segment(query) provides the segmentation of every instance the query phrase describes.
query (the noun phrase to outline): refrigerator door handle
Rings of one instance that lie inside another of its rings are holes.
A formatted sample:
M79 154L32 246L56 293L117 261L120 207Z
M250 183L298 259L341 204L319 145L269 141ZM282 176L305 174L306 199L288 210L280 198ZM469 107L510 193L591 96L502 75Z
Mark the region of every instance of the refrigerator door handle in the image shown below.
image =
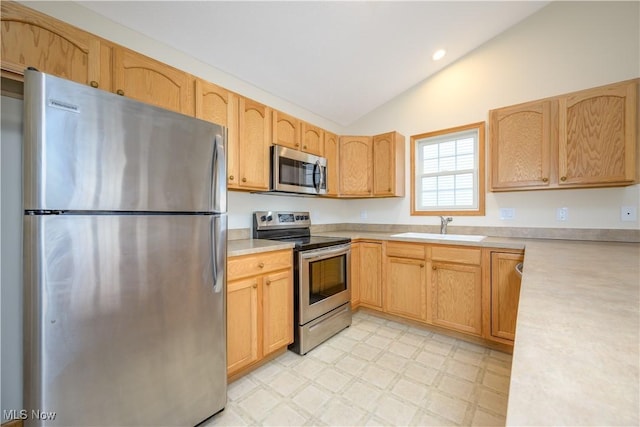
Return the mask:
M214 217L211 222L212 232L212 243L211 241L212 259L213 287L214 293L219 293L223 291L224 283L224 271L226 256L226 229L225 218L224 217Z
M213 212L222 213L226 212L227 207L226 172L226 158L225 154L226 138L227 133L225 128L221 134L217 134L215 138L212 163L212 183L211 194L213 195L212 206Z

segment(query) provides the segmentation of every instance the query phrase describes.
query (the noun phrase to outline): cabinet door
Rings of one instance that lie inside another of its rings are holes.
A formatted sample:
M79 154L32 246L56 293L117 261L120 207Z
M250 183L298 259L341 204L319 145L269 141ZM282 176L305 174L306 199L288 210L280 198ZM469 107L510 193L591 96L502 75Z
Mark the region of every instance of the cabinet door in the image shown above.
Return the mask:
M337 135L324 131L324 156L327 160L327 196L338 196L339 165L338 152L338 139Z
M373 158L372 141L370 137L352 136L340 137L339 153L340 171L340 181L339 189L340 195L351 196L368 196L372 194L372 178Z
M312 125L302 121L302 151L303 151L319 156L323 156L323 151L324 133L323 129Z
M430 281L432 294L432 320L433 324L475 335L480 335L482 331L481 320L481 268L477 266L452 264L433 262Z
M582 91L559 98L559 184L569 186L611 185L632 183L635 179L636 134L637 118L637 82L633 81Z
M384 307L386 312L426 322L427 316L426 282L425 265L425 260L418 260L402 258L387 257L387 271L386 275Z
M238 167L237 179L239 179L238 188L249 190L269 190L269 177L270 163L269 154L271 139L271 109L248 98L240 97L239 104L240 118L239 122Z
M491 169L490 167L491 190L499 190L532 188L546 188L552 180L551 171L552 101L537 101L535 102L490 111L490 153Z
M116 93L133 99L192 116L194 115L193 89L194 83L193 77L184 72L125 48L117 47L114 50L114 88Z
M196 79L195 84L195 113L197 118L210 121L225 126L227 130L227 172L228 188L235 188L238 184L238 136L239 118L238 95L216 85L200 79Z
M293 342L293 291L292 274L291 270L280 272L264 276L263 295L263 355L269 354Z
M40 71L80 83L111 90L109 65L110 59L110 49L104 45L106 57L106 72L101 72L101 43L100 39L66 24L13 2L2 1L1 6L1 27L0 31L1 43L1 60L3 75L21 79L25 68L34 67Z
M227 373L231 374L258 360L259 356L258 341L258 321L259 317L258 294L259 279L254 277L249 279L228 282L227 289Z
M360 303L377 308L382 308L382 245L379 243L372 243L364 242L360 244L360 262L359 275L360 297Z
M522 254L502 253L495 252L491 254L491 335L497 337L513 341L515 336L516 321L520 290L521 280L520 276L516 273L515 268L518 263L522 262L524 258Z
M301 149L300 143L301 137L301 121L294 117L273 109L273 144L281 145L299 150Z
M396 196L400 197L404 196L404 137L396 132L392 132L372 137L373 151L373 194L376 196Z

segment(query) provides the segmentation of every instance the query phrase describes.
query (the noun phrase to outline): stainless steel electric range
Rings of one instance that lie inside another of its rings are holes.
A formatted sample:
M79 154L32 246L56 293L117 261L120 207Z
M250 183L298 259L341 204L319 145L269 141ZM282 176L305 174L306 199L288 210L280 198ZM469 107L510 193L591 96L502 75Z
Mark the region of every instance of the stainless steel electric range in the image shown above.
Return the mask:
M295 244L294 251L294 341L288 348L300 354L304 354L351 324L350 293L350 238L312 236L310 232L311 221L309 212L273 211L253 212L253 238L293 242Z

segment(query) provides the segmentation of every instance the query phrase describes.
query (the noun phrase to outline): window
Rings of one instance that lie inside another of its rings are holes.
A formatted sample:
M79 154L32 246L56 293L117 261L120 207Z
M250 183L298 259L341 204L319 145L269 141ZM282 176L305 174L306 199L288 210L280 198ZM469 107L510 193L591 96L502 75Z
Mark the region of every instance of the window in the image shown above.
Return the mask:
M411 163L412 173L411 188L412 192L411 215L484 215L484 145L485 123L481 122L444 130L411 136Z

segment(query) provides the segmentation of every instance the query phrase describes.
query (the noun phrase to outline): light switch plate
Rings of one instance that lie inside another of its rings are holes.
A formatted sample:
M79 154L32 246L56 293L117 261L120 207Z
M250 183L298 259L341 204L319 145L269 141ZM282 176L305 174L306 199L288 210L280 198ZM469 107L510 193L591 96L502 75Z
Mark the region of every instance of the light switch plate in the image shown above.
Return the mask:
M500 208L499 211L500 219L503 220L513 220L515 217L515 209L513 208Z
M621 209L620 213L621 217L621 221L632 222L637 221L637 207L633 206L622 206Z

